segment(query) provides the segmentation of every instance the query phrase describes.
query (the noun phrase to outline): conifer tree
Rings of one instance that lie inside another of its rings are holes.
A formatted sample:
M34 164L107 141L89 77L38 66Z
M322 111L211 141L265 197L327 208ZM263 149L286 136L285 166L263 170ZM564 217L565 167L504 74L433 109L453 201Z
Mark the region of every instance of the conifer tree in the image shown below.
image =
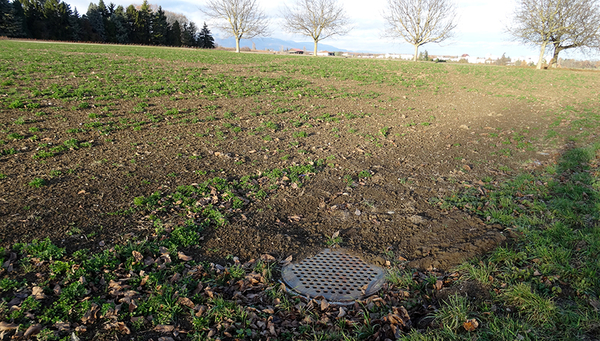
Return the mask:
M92 36L89 38L93 41L97 41L102 42L106 41L106 32L104 24L104 20L103 18L101 9L95 3L90 3L87 11L86 16L92 29Z
M214 42L214 38L212 36L210 31L205 21L203 27L201 30L198 36L198 46L201 48L215 48Z
M179 23L180 22L176 20L170 28L169 28L167 40L167 44L171 46L181 46L181 28Z
M163 9L160 6L159 9L153 14L152 19L152 26L151 41L152 45L166 45L167 41L168 27L167 18Z

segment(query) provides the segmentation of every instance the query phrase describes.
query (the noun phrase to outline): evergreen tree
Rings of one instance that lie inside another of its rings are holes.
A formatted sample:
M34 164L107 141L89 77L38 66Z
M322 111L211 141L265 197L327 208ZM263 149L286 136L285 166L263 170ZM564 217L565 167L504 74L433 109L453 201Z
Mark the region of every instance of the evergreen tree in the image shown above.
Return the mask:
M134 6L132 5L131 5L126 8L127 29L129 37L129 39L128 39L130 43L139 43L138 38L138 36L135 24L137 20L138 12Z
M212 36L210 31L205 21L203 27L201 30L198 36L198 46L201 48L215 48L214 42L214 38Z
M181 44L184 46L192 47L197 45L196 34L197 36L197 29L194 23L192 22L184 24L181 35Z
M19 1L15 1L11 4L8 0L0 0L0 36L17 37L25 37L26 35L24 24L25 22L24 14L23 10Z
M104 20L101 9L96 5L90 2L86 16L92 29L92 34L91 41L97 41L102 42L106 41L106 33L104 24Z
M81 30L80 20L81 20L78 12L76 8L75 9L69 17L69 25L71 29L70 33L71 33L69 40L78 41L82 40L81 39Z
M47 31L44 18L43 17L43 12L42 3L38 1L34 0L21 0L20 4L21 3L24 15L25 21L25 25L28 30L27 36L38 39L43 39L46 32Z
M151 20L151 10L147 0L144 1L140 9L137 13L136 19L134 24L137 37L137 43L142 44L150 44Z
M162 7L159 7L158 11L153 14L152 21L152 26L151 43L154 45L166 45L167 43L168 27L167 18L164 11L163 11Z
M130 43L129 38L129 34L127 22L127 17L124 9L122 6L118 6L116 9L112 10L112 15L111 13L110 21L114 24L115 28L116 42L122 44Z
M171 46L177 46L175 47L181 46L181 28L179 22L176 20L170 28L169 28L167 40L167 44Z
M108 18L109 16L108 8L106 6L103 0L99 0L99 2L97 6L97 9L100 14L103 18Z

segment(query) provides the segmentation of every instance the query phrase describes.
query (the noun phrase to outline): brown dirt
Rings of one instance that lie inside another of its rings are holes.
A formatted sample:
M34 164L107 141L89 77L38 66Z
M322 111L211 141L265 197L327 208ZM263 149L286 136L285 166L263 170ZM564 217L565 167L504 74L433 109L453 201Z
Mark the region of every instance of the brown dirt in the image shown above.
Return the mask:
M541 89L534 93L540 100L535 102L486 95L484 91L495 87L482 80L450 71L446 80L451 89L439 94L385 86L360 86L361 90L382 92L380 99L394 97L398 100L291 98L284 106L296 106L294 111L280 116L251 116L258 104L266 111L276 106L277 97L207 100L180 97L176 102L165 97L149 99L147 112L152 113L175 107L182 111L199 108L195 117L202 119L214 114L217 120L183 124L164 122L144 126L142 130L118 130L105 137L96 131L70 135L64 131L90 121L88 113L100 113L100 109L70 110L71 104L46 99L39 110L48 110L51 115L40 118L18 109L3 108L0 122L16 131L39 126L41 141L7 141L3 148L16 148L20 153L0 156L0 172L8 176L0 182L0 236L2 246L46 237L71 250L85 247L97 250L125 241L133 235L142 236L155 233L152 224L140 212L129 215L110 214L131 208L135 197L203 181L216 176L234 178L262 171L329 157L331 165L313 176L300 188L285 187L271 194L266 200L251 204L242 214L234 215L227 227L205 230L202 243L186 252L206 261L222 261L231 254L245 261L267 253L283 258L292 255L297 260L321 250L334 232L340 231L342 246L376 263L406 258L410 267L447 269L464 259L488 251L506 239L499 227L487 225L481 219L458 211L446 212L429 203L430 198L447 195L462 186L480 186L482 177L489 175L500 181L505 174L503 167L518 169L543 165L552 160L561 146L544 146L538 140L535 150L514 150L512 156L495 155L505 139L526 129L525 140L531 141L542 136L553 119L544 113L555 108L563 101ZM75 149L45 160L32 159L39 142L59 144L71 137L92 142L94 147ZM130 113L137 101L112 101L110 121L125 118L146 119L146 113ZM330 122L314 118L323 114L362 113L372 116ZM215 137L215 126L228 122L243 128L241 133L228 132L226 140ZM264 121L274 121L283 129L250 136L246 133ZM311 127L294 128L283 116L296 117L305 113L312 117ZM48 179L48 184L38 189L26 185L36 176ZM341 85L338 81L312 79L314 86ZM23 115L31 122L16 128L10 124ZM357 133L367 133L379 138L380 147ZM588 97L585 90L567 100L571 102ZM308 137L295 139L291 134L297 131L307 131ZM373 176L360 180L357 174L366 169ZM233 111L238 119L224 119L223 113ZM479 86L483 92L469 92L464 89ZM383 127L391 127L385 138L379 133ZM211 136L199 137L192 135L207 130ZM51 170L61 170L61 175L49 177ZM274 139L267 142L260 137L268 134ZM207 105L218 105L217 111L207 109ZM236 74L251 73L236 67ZM343 178L352 175L351 187ZM196 170L208 171L206 175L197 175ZM222 70L214 66L210 72L216 73ZM298 139L299 146L289 145ZM345 85L358 86L348 80ZM202 159L190 159L196 154Z

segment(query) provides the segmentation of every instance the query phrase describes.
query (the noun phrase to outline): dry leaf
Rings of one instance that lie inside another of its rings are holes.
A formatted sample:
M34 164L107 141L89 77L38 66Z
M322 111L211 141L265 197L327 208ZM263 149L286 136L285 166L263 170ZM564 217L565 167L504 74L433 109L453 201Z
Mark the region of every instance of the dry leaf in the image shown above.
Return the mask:
M261 255L261 260L265 261L266 262L272 262L276 260L275 257L272 256L268 254L265 254Z
M1 322L0 323L0 330L1 332L16 329L18 326L18 324L10 323L3 321Z
M339 313L337 317L337 318L341 318L345 316L346 314L346 310L342 307L339 308Z
M71 341L80 341L80 338L76 336L75 332L72 332L71 337Z
M189 256L188 256L181 252L178 252L178 256L180 260L187 261L191 261L193 258Z
M200 317L201 316L207 311L207 307L204 305L202 305L197 308L197 310L198 310L196 314L195 315L196 317Z
M441 280L437 280L435 284L435 288L438 290L441 290L443 286L443 281Z
M176 328L172 325L158 325L154 327L154 331L159 332L166 333L171 332Z
M132 250L132 254L136 261L136 262L140 262L143 258L143 255L139 252L134 250L133 252Z
M25 332L23 336L26 338L36 335L42 330L42 325L40 324L34 324L36 325L31 325Z
M276 312L271 308L267 308L262 310L263 313L273 314Z
M160 337L159 336L158 341L173 341L175 340L171 337Z
M129 334L131 333L129 328L126 326L124 322L119 322L118 321L117 326L120 332L125 334Z
M463 327L468 331L472 331L476 330L479 325L479 323L475 320L477 319L470 319L463 323Z
M68 331L70 328L70 323L58 322L54 324L54 327L58 329L60 331Z
M331 239L334 239L338 237L340 232L339 230L337 231L332 235Z
M32 294L36 300L40 300L46 298L46 296L43 292L43 290L41 287L37 286L36 286L32 288Z
M180 297L177 302L179 304L193 309L195 306L195 305L189 298L185 297Z
M169 279L170 283L174 283L179 281L181 279L181 275L180 273L176 273Z
M322 300L321 303L321 310L324 311L329 307L329 303L326 300Z

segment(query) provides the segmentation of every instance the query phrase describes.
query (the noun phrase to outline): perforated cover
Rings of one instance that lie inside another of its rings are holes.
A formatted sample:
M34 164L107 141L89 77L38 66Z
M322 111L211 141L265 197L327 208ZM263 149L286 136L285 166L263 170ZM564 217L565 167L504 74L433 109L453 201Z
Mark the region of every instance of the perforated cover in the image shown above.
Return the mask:
M313 298L320 296L331 302L346 303L369 296L380 290L385 280L385 271L378 267L367 264L362 259L348 254L341 250L334 250L326 249L315 256L305 259L299 263L285 266L282 270L282 278L290 289L304 296Z

